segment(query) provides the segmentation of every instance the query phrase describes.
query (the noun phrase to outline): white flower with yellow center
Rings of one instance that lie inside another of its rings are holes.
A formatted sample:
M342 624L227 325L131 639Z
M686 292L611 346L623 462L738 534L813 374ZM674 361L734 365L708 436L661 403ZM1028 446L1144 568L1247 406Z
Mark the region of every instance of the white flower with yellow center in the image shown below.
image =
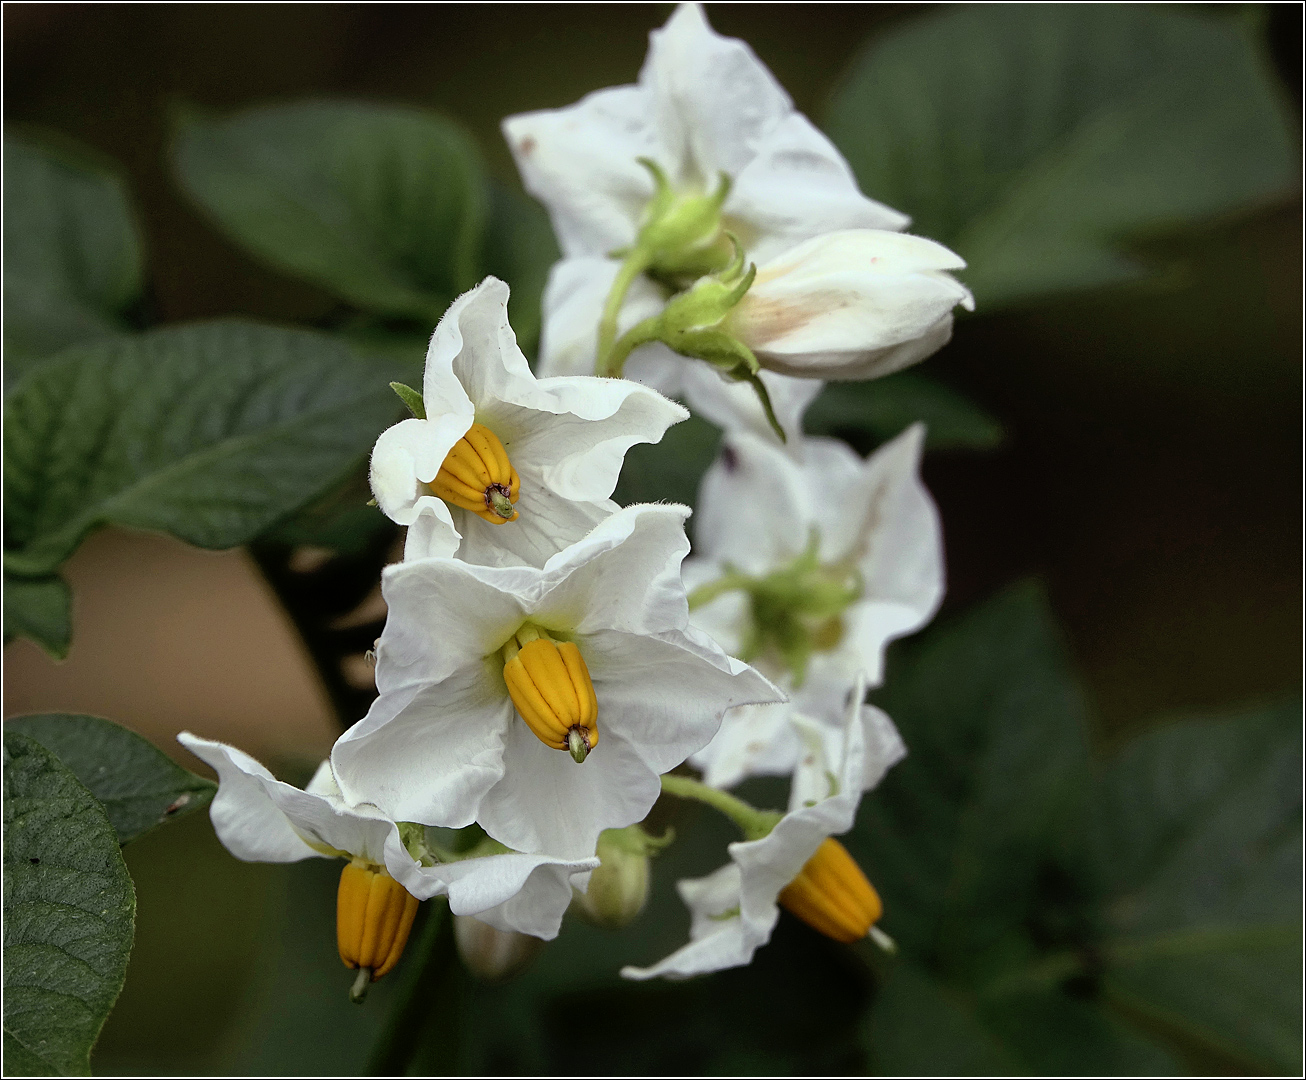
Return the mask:
M487 565L543 565L553 554L579 539L617 508L610 498L627 450L636 443L659 441L667 427L687 417L686 410L649 389L627 382L586 377L535 378L516 341L507 316L508 286L496 278L489 278L454 302L434 332L428 351L420 400L409 401L417 415L382 433L372 453L370 480L379 506L395 522L409 527L405 557L450 556Z
M600 832L641 821L659 795L659 776L711 741L725 709L742 703L782 700L776 688L746 664L727 655L690 625L680 566L687 549L684 506L631 506L602 521L585 539L554 556L542 568L481 566L434 557L387 567L381 585L390 610L377 650L378 697L366 717L339 739L331 755L336 777L348 799L375 803L393 818L452 828L477 821L491 837L513 849L576 858L593 856Z
M919 629L932 617L943 595L942 541L937 511L918 474L925 429L917 423L864 460L838 440L810 438L788 451L743 432L726 436L720 456L705 475L700 487L694 557L685 562L684 578L690 593L691 621L732 654L753 664L787 693L786 704L745 706L728 711L713 742L691 759L712 786L728 787L753 774L786 774L793 769L801 749L787 718L792 713L838 725L854 681L861 675L873 686L882 679L884 649L891 640Z
M240 860L262 862L294 862L313 857L346 858L338 892L337 934L340 957L347 967L361 970L356 994L394 967L403 952L419 901L446 894L454 914L471 915L495 927L549 939L555 937L576 885L582 887L599 860L595 858L567 859L506 851L500 844L482 845L492 853L445 857L453 861L434 862L421 827L389 818L373 805L345 801L328 762L323 762L305 790L278 780L256 760L234 747L182 732L179 741L218 773L219 787L209 811L218 839Z
M650 49L636 84L597 90L570 107L511 116L502 125L527 189L547 206L564 258L553 269L545 296L540 370L550 375L592 373L601 352L600 337L611 338L659 309L669 292L729 262L728 232L739 238L750 261L765 262L813 236L844 229L899 230L907 225L907 217L861 194L850 167L827 138L793 107L792 100L746 43L713 33L699 4L682 4L663 28L650 34ZM717 374L704 371L711 381L687 372L696 368L655 343L638 349L625 368L626 376L688 401L697 412L734 403L747 426L761 414L745 386L726 393ZM627 255L641 237L656 246L632 261ZM773 398L789 393L780 377L766 380ZM659 236L644 235L653 217L658 217Z
M622 976L639 981L659 976L682 978L748 964L758 948L769 940L783 907L829 937L849 943L870 935L890 943L873 928L883 912L878 894L846 849L831 837L848 831L853 825L866 776L873 776L876 783L906 752L889 718L872 706L860 705L865 683L858 680L842 726L791 719L803 749L793 781L788 814L758 811L721 792L673 776L664 779L667 792L707 802L726 812L745 830L746 840L729 844L730 863L704 878L680 881L677 889L692 913L691 942L649 968L623 967Z

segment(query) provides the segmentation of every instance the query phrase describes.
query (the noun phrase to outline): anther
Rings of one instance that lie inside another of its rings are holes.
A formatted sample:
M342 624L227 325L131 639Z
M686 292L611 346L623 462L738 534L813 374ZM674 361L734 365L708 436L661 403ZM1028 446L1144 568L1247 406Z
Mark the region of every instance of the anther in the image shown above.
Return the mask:
M347 863L342 871L337 897L337 940L340 957L347 968L360 970L350 991L351 1000L361 1003L369 984L387 974L398 962L404 950L419 903L409 892L384 869L359 861Z
M882 913L882 904L876 891L847 850L836 840L827 837L795 878L779 895L779 904L820 932L838 941L850 943L867 936Z
M451 449L435 478L428 485L432 493L450 504L469 511L495 525L517 520L518 512L513 506L519 495L520 480L501 442L490 429L475 422L468 431Z
M556 641L533 625L527 624L504 646L504 679L511 698L519 715L541 741L554 749L567 751L578 763L583 762L598 743L597 699L587 667L576 643Z

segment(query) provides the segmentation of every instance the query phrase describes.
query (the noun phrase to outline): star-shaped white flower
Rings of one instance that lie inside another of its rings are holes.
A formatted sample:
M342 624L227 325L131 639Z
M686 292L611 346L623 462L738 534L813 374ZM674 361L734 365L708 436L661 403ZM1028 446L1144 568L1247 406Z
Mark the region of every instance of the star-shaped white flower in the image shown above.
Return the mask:
M787 718L792 713L838 725L854 682L860 674L873 686L882 679L884 650L891 640L919 629L931 619L943 595L942 540L937 511L918 474L925 429L917 423L863 461L848 446L834 439L810 438L788 452L744 432L726 436L721 455L704 476L699 493L694 557L685 562L684 577L692 598L703 601L692 609L691 620L732 655L745 657L788 693L789 703L731 709L711 744L691 759L711 786L730 787L748 775L789 773L801 749ZM813 617L799 612L794 619L808 619L809 649L801 679L775 638L765 635L777 625L776 610L765 609L759 626L756 605L776 602L760 583L775 582L802 565L810 568L793 586L804 600L814 588L834 589L837 602ZM733 577L742 587L726 589Z
M426 417L404 420L380 435L371 459L371 483L380 508L397 523L409 526L405 557L450 556L487 565L543 565L552 555L579 539L617 508L610 498L627 450L636 443L659 441L667 427L688 416L683 408L647 388L626 381L591 377L535 378L517 344L507 316L508 285L491 277L453 303L431 337L421 393ZM497 441L520 481L519 490L510 493L506 475L501 489L517 517L495 523L488 501L475 512L437 495L451 452L462 439L476 440L473 425Z
M677 888L692 914L691 942L649 968L624 967L622 976L641 981L660 976L682 978L748 964L758 948L768 941L779 918L778 897L804 869L828 837L844 833L853 826L865 776L874 776L876 782L907 752L890 719L873 706L859 704L865 686L860 680L842 726L790 718L804 750L793 779L788 813L762 839L730 843L730 862L707 877L680 881Z
M182 732L178 741L217 771L220 785L209 810L218 839L240 860L263 862L293 862L313 857L356 859L384 869L418 900L446 894L454 914L471 915L502 930L513 930L548 940L555 937L572 895L573 882L582 888L598 862L597 858L566 859L540 854L494 854L424 867L406 849L396 822L371 804L346 802L325 760L305 790L279 781L256 760L234 747Z
M455 828L477 820L490 836L513 849L582 859L593 854L599 832L641 821L658 797L660 776L709 743L725 709L734 705L782 698L767 680L690 627L680 564L689 547L683 530L684 506L629 506L606 519L583 540L550 559L543 568L478 566L434 557L387 567L382 582L390 613L376 653L379 696L366 717L339 739L331 757L336 776L348 799L374 803L396 818ZM527 636L522 627L573 652L593 689L598 731L582 763L545 742L518 712L505 678L507 652L518 658L516 643Z

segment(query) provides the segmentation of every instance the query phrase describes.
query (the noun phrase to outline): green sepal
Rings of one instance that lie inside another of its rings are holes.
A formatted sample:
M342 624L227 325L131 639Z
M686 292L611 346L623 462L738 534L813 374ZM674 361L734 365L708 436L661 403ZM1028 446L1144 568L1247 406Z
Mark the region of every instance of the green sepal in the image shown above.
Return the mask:
M415 418L425 420L426 415L423 396L417 391L402 382L390 382L390 387L405 404Z

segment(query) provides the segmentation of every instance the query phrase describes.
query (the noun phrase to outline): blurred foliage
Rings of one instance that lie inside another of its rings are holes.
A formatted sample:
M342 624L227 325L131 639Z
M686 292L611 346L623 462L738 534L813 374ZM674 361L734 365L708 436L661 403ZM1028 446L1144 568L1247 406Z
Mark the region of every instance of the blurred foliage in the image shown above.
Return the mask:
M856 63L831 108L829 130L866 191L913 216L912 230L950 245L970 263L964 277L983 312L1065 291L1095 287L1144 276L1147 268L1121 250L1127 238L1171 229L1280 195L1297 184L1300 164L1285 110L1254 36L1235 18L1167 9L1089 5L978 6L938 12L875 40Z
M3 620L5 645L19 636L34 641L53 657L60 660L67 655L71 636L71 622L70 618L71 596L67 583L57 575L40 578L11 577L7 572L4 576L4 597Z
M122 178L84 153L51 150L7 135L4 141L4 344L6 389L36 358L49 355L72 343L118 334L128 330L127 317L144 289L141 244Z
M89 1075L89 1053L122 986L132 941L135 904L133 885L119 851L117 835L99 803L54 754L24 734L4 732L4 1008L3 1027L6 1075Z
M181 768L146 739L113 722L94 716L58 713L27 715L8 722L5 730L18 732L41 744L61 761L101 804L116 832L120 844L128 843L171 818L181 817L207 805L217 788L213 782Z

